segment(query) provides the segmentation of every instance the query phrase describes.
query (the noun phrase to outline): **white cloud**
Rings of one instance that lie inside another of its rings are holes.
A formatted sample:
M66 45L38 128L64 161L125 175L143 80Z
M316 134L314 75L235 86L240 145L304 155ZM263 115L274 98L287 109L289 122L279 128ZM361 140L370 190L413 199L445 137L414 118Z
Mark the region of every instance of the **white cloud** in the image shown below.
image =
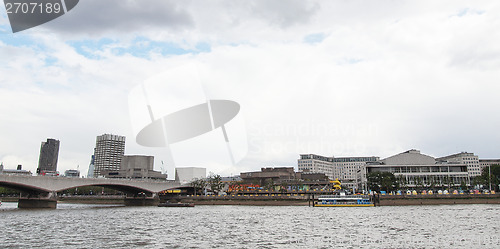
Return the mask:
M257 169L265 165L295 165L299 153L314 153L339 156L389 156L411 148L420 149L423 153L440 156L464 150L476 153L481 157L499 157L494 145L500 141L496 131L500 121L496 114L499 104L498 68L500 64L500 37L496 31L500 18L498 4L449 2L434 4L401 3L307 2L292 2L284 8L269 2L168 2L157 9L147 9L148 16L136 12L130 22L121 17L132 13L131 1L119 7L117 16L107 20L102 15L78 27L95 3L101 6L105 2L88 1L79 5L56 23L18 35L35 39L42 49L31 45L17 46L0 43L0 126L1 134L0 159L13 164L21 163L33 171L36 167L40 142L48 137L61 139L60 170L79 167L85 173L97 134L113 133L127 136L127 154L155 154L157 166L164 157L164 151L135 145L128 107L129 91L151 76L190 62L202 64L206 70L205 80L208 94L214 98L229 96L241 104L245 116L249 142L249 155L236 167L207 162L208 171L225 174ZM163 56L158 53L145 57L114 53L109 49L95 51L99 56L93 59L83 56L67 43L69 37L73 40L107 38L114 42L109 46L123 46L134 42L136 35L160 42L172 42L189 48L203 41L212 47L209 52ZM310 34L322 34L322 38L312 44L303 41ZM173 13L170 19L162 19L161 13ZM466 8L473 10L461 16L456 14ZM112 10L100 10L102 14Z

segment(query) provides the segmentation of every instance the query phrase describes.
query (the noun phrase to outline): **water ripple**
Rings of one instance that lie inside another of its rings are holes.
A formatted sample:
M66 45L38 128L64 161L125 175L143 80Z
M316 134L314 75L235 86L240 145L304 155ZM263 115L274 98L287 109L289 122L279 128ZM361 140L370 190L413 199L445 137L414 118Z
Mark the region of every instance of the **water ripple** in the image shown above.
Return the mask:
M124 207L110 207L95 205L60 204L57 210L20 210L11 207L7 204L0 213L0 239L2 248L198 248L393 248L455 248L459 247L482 248L499 248L500 242L499 205L472 205L460 206L456 205L364 208L323 208L301 207L199 206L192 208Z

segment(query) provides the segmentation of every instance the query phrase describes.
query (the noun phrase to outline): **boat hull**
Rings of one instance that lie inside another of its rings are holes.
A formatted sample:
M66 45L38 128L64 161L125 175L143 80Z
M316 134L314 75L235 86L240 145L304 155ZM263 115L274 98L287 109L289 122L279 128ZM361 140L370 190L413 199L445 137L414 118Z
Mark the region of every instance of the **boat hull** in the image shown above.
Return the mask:
M375 205L373 204L315 204L315 207L372 207Z
M159 206L157 207L193 207L195 206L194 203L161 203L157 205Z

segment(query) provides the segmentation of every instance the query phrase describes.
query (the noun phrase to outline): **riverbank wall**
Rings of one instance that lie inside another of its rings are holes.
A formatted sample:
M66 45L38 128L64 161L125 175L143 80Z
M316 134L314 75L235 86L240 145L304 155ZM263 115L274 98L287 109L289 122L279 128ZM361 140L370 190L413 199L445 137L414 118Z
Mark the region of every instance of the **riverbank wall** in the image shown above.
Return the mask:
M247 195L223 196L180 196L172 197L168 200L172 202L193 203L196 205L241 205L264 206L305 206L312 205L312 195L304 194L289 195L285 194L278 196ZM442 205L465 204L500 204L500 194L478 195L469 195L464 195L380 195L374 200L377 200L376 206L399 206L422 205ZM88 204L111 204L124 205L124 196L74 196L58 197L58 202L65 203ZM0 199L4 202L18 202L18 197L4 197ZM319 196L315 195L316 199Z
M122 196L116 195L118 196L112 195L114 196L76 196L58 197L57 201L60 203L64 203L85 204L124 204L124 196ZM0 200L4 202L18 202L19 198L17 197L2 197Z
M220 196L190 196L182 197L175 200L185 203L193 203L196 205L241 205L264 206L305 206L309 205L309 201L308 196L283 196ZM312 199L311 202L312 205Z
M380 206L397 206L420 205L442 205L465 204L500 204L500 194L465 195L451 195L402 195L401 196L395 195L389 195L379 196L379 203L376 203Z
M500 194L492 194L486 195L481 195L400 195L386 195L384 196L380 195L375 198L377 206L399 206L422 205L442 205L465 204L500 204ZM195 203L195 205L245 205L268 206L282 206L286 205L303 206L312 205L312 195L284 195L280 196L194 196L182 197L175 199L175 201ZM315 195L316 199L319 195Z

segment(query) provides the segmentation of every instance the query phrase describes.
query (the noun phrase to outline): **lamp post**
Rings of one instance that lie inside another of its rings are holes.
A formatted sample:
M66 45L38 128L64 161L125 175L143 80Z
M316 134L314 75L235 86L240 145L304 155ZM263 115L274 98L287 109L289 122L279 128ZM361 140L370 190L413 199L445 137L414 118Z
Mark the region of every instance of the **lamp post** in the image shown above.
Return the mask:
M357 169L356 176L356 190L357 190L359 189L358 178L360 174L361 170L360 168L358 171ZM361 178L360 181L360 182L362 186L363 182Z
M489 164L489 176L488 174L489 182L489 188L490 194L492 189L491 184L491 164Z

